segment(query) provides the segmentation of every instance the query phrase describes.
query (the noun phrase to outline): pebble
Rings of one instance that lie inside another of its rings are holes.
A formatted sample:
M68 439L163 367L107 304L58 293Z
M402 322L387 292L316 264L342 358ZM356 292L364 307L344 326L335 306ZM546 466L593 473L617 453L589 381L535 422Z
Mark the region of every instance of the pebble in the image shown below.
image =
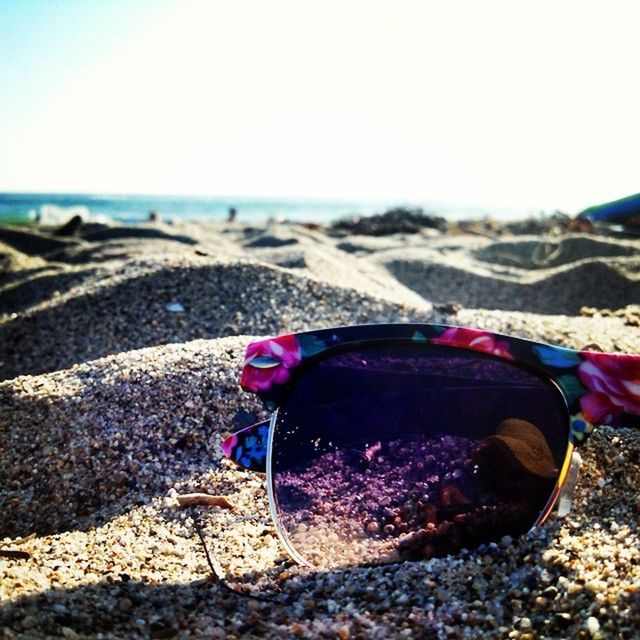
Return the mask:
M118 600L118 607L120 611L126 613L132 610L133 606L133 605L132 601L128 598L125 597Z
M595 638L596 634L600 631L600 624L597 618L592 616L588 617L586 625L590 635Z
M38 624L38 621L36 617L32 615L26 615L22 620L22 625L24 629L30 629L34 627Z
M336 629L336 633L339 639L342 640L347 640L351 637L350 628L348 625L342 625Z

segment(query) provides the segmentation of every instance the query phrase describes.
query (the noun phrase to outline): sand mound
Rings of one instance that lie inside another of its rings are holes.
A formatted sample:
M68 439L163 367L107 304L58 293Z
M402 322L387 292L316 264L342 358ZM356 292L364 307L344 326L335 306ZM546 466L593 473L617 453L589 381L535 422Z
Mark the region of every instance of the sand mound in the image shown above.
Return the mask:
M347 239L337 243L336 247L345 252L362 255L365 254L372 254L379 251L410 246L424 242L424 235L418 236L401 234L403 235L384 236L380 237L376 236L351 236Z
M282 238L272 234L263 234L257 238L247 243L245 246L251 248L272 248L295 245L300 241L294 237Z
M501 242L495 242L474 253L476 258L487 262L527 269L540 269L558 266L575 262L579 260L603 257L614 257L637 256L640 252L640 243L619 241L589 236L574 236L558 239L542 240L538 237L534 238L520 238L516 240Z
M0 537L50 533L75 528L86 528L100 510L103 518L125 510L124 502L145 501L158 494L164 495L168 486L190 477L194 464L203 469L220 462L220 456L212 438L215 433L231 430L233 416L242 403L245 408L258 408L256 401L238 388L239 373L247 338L232 338L212 341L200 341L132 352L85 364L66 371L0 384L0 423L11 426L3 435L1 449L0 511L11 516L0 521Z
M4 286L0 291L0 305L4 314L16 314L40 304L71 290L86 281L91 281L96 278L98 271L92 268L69 270L53 267L49 267L9 285Z
M77 363L110 354L154 345L239 334L274 334L321 326L370 322L406 321L410 318L426 318L426 314L402 305L385 302L355 291L325 284L264 265L248 263L215 263L207 261L203 264L158 264L130 263L119 272L57 297L45 305L18 316L0 325L0 374L3 379L26 373L37 373L65 368ZM178 302L184 311L177 313L167 309L167 304Z
M62 250L68 247L79 244L83 241L77 239L57 237L48 233L40 231L9 227L0 227L0 241L5 244L22 253L32 256L40 255L45 256L52 252Z
M479 309L460 309L456 315L455 322L460 325L481 328L500 333L508 334L576 349L592 349L610 352L638 353L638 330L632 327L624 316L573 317L564 315L541 315L536 313Z
M15 249L7 244L0 242L0 286L15 279L24 276L24 272L33 272L44 269L48 266L47 261L37 256L29 256Z
M198 241L188 236L169 233L160 229L151 227L118 227L114 226L82 234L85 239L92 242L97 242L110 240L131 239L160 239L173 241L193 245Z
M546 314L577 314L582 306L617 308L636 302L640 295L640 280L637 276L638 258L620 258L616 260L601 258L584 259L557 267L527 271L513 267L497 267L473 260L467 252L455 251L447 255L437 255L430 249L409 249L384 252L376 257L378 263L384 265L400 282L434 303L458 302L467 307L530 311Z
M352 288L368 296L374 296L393 303L412 306L425 311L430 307L428 302L396 280L388 271L367 260L360 260L339 250L327 243L318 243L302 237L295 245L284 245L277 248L255 250L250 253L252 258L275 265L335 286Z

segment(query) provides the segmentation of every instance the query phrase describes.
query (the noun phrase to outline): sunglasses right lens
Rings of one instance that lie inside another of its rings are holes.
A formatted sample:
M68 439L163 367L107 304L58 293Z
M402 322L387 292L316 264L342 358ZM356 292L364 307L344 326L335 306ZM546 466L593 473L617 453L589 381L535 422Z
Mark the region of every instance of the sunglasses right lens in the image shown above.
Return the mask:
M333 355L313 364L298 380L278 412L272 439L270 488L280 531L295 556L311 565L322 567L378 563L443 555L526 531L534 525L554 490L569 444L569 421L565 400L555 384L510 362L475 352L434 345L375 345Z

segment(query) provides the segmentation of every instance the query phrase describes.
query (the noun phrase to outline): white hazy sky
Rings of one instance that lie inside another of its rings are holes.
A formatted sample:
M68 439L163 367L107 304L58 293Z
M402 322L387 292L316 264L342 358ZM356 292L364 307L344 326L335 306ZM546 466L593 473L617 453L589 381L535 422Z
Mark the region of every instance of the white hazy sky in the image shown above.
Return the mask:
M608 1L460 2L345 0L122 1L0 1L0 191L210 194L423 200L497 206L562 208L568 211L640 191L640 37L640 3Z

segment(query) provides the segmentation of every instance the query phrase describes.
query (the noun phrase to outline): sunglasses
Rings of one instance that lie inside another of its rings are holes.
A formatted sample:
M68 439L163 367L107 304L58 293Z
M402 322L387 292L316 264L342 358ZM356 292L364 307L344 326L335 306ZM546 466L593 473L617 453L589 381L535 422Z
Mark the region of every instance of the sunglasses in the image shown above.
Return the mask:
M594 425L631 425L640 415L640 356L572 350L469 328L420 324L397 324L344 327L282 336L249 344L241 379L242 389L258 394L272 418L240 430L222 441L223 453L242 468L266 474L270 509L280 540L296 562L318 568L377 564L441 556L524 533L544 523L555 507L559 516L568 514L581 460L576 448L585 442Z

